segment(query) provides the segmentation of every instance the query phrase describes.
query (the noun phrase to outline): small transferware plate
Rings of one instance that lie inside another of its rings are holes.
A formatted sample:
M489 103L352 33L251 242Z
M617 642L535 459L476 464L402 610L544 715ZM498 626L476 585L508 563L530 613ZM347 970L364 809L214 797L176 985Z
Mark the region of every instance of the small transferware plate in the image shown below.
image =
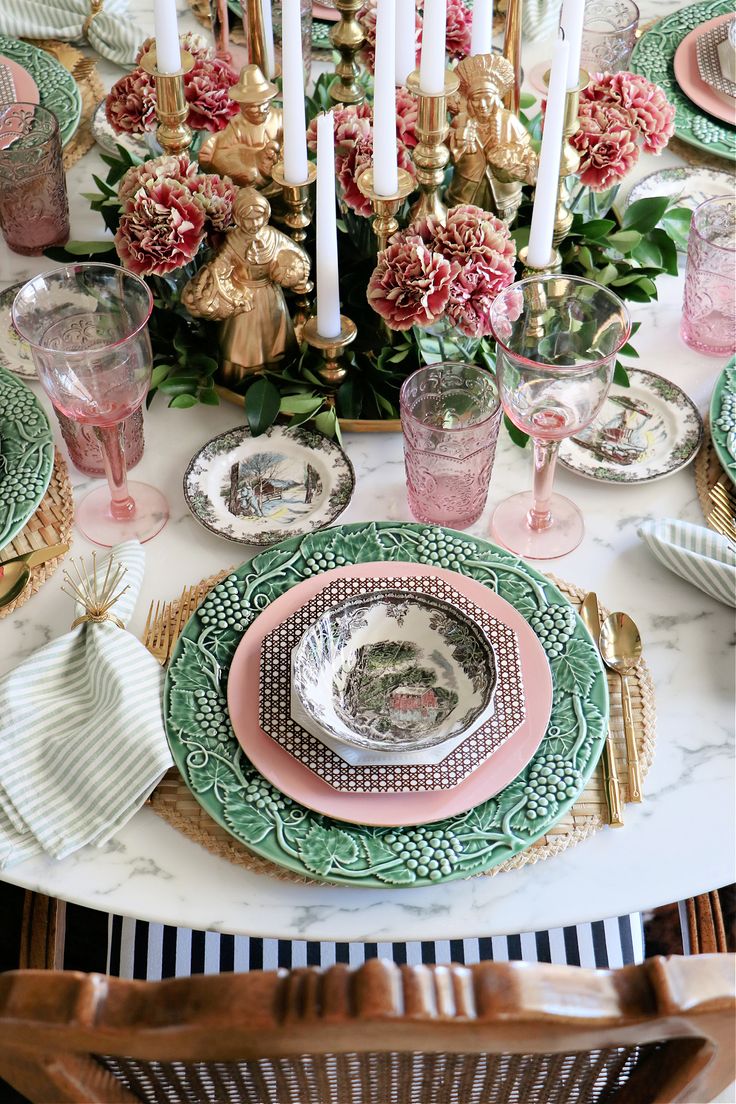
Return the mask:
M54 459L53 437L47 417L33 393L22 381L0 368L0 549L4 548L20 531L37 508L48 486L52 474Z
M379 594L361 594L325 611L305 632L293 653L293 690L306 712L331 737L350 746L381 752L417 752L466 733L490 707L496 683L496 668L493 650L475 623L448 603L429 596L388 589Z
M662 376L640 369L628 369L630 387L612 386L602 409L593 423L576 436L563 441L560 448L560 461L564 467L588 478L607 483L628 484L651 482L675 473L693 460L702 442L703 424L698 410L684 391Z
M352 498L355 482L352 464L339 445L317 432L300 427L293 428L272 426L256 439L242 426L214 437L191 460L184 477L184 494L190 510L196 519L217 535L240 543L264 546L328 526L342 513Z
M150 158L152 154L144 136L129 134L117 134L107 119L105 108L106 101L103 99L96 108L91 121L91 131L96 143L107 153L115 157L119 156L117 147L121 146L134 156L144 161Z
M11 311L13 302L17 293L23 285L23 281L4 289L0 294L0 366L21 378L28 379L37 379L37 376L30 346L21 338L12 321Z
M66 145L78 128L82 107L81 94L73 76L56 57L31 44L0 33L0 54L14 61L30 74L38 88L40 105L56 114L58 120L62 145Z
M641 199L659 196L671 196L677 205L693 211L703 202L713 197L733 194L736 179L733 173L725 172L694 165L686 167L663 169L648 175L636 183L621 202L614 203L614 208L620 217L630 205Z
M719 377L711 399L710 412L710 427L712 440L718 459L732 482L736 485L736 356L723 370Z

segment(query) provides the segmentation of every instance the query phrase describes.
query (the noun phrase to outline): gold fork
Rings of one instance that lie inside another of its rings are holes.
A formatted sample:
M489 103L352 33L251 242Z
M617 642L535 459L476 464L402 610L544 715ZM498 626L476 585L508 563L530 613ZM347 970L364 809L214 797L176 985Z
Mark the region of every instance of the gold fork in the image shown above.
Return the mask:
M171 630L172 630L170 605L159 601L152 601L150 605L143 635L143 642L145 647L162 666L166 664L171 648Z
M709 496L713 504L713 508L708 515L708 524L714 529L733 543L736 543L736 498L731 487L724 482L726 477L722 477L709 491Z

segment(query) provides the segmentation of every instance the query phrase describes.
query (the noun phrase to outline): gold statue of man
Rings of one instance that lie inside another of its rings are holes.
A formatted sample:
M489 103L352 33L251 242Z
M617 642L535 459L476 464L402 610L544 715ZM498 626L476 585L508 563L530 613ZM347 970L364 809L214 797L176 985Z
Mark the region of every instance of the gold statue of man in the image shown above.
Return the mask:
M221 132L210 135L200 149L198 160L203 169L229 176L237 186L252 186L270 197L281 194L281 188L271 180L271 169L280 158L283 140L283 119L281 109L273 106L272 101L278 93L277 87L266 79L257 64L250 64L243 67L237 84L230 89L229 97L240 104L240 114L232 119Z
M460 80L461 107L451 126L449 142L454 171L446 197L448 206L472 204L494 213L510 226L520 205L522 183L535 183L538 160L527 131L516 115L503 107L503 97L513 84L514 74L512 65L500 54L468 56L457 65L456 72Z

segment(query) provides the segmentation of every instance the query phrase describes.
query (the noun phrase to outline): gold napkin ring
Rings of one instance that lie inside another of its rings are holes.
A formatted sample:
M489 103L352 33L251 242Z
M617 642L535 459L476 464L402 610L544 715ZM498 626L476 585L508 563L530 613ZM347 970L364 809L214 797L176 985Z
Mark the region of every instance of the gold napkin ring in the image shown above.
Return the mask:
M125 626L119 618L110 612L96 613L89 613L89 612L76 618L71 625L71 630L84 623L93 623L98 624L106 621L110 621L118 627L124 630Z
M90 0L90 11L83 24L82 31L82 36L84 39L88 39L89 30L93 20L101 11L105 0Z

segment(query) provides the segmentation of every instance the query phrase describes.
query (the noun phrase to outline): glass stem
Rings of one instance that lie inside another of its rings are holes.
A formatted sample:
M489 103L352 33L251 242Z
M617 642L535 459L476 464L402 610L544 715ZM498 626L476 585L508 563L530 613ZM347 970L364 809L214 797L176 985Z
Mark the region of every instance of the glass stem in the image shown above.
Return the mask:
M114 425L103 427L93 427L101 446L105 471L111 494L110 512L115 520L126 520L135 516L135 503L128 491L124 443L124 422L122 421Z
M528 523L531 529L537 531L549 528L553 521L550 506L555 468L559 446L559 441L533 438L533 461L534 465L532 494L533 504L527 516Z

